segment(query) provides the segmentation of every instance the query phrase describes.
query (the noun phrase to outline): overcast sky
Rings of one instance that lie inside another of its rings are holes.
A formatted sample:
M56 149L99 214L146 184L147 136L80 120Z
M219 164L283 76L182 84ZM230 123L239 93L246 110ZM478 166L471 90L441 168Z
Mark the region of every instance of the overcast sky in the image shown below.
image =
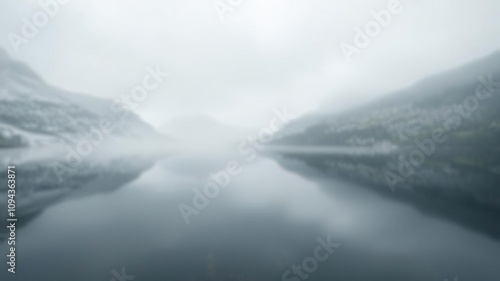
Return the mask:
M74 0L60 7L60 11L26 44L19 46L19 51L15 53L7 37L10 31L21 35L22 17L32 18L33 14L41 10L38 1L2 0L0 6L0 43L12 56L29 64L52 85L65 89L103 97L114 98L129 92L131 88L141 83L147 66L159 65L172 75L136 109L144 119L156 126L175 118L195 114L207 114L224 123L258 127L267 123L274 107L286 107L299 114L328 109L338 111L385 94L391 90L400 88L430 74L448 69L500 49L500 1L494 0L400 0L404 11L392 17L392 21L361 53L353 56L349 64L339 47L343 41L352 45L356 27L363 28L373 17L371 12L386 9L390 0L357 1L353 0L245 0L225 14L222 22L211 0Z

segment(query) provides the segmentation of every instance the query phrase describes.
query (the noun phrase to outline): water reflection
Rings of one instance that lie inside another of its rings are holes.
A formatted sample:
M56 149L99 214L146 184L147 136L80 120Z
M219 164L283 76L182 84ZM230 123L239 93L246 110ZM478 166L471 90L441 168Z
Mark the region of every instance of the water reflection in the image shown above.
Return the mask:
M343 179L347 181L360 183L363 187L374 191L383 196L412 205L424 214L443 218L454 221L463 226L487 235L500 241L500 211L497 206L499 191L497 187L499 177L490 173L478 174L478 169L468 169L463 167L460 171L460 176L447 174L441 169L432 168L433 174L417 174L405 179L404 185L400 185L391 190L386 177L385 168L396 162L399 154L390 152L384 153L376 152L371 154L358 151L353 153L346 151L342 153L317 153L302 149L302 151L296 151L292 150L276 152L272 151L274 157L279 159L282 166L296 173L300 173L313 180L325 177L335 179ZM306 175L302 166L298 166L293 163L301 163L311 169Z
M59 178L56 173L53 166L55 162L64 163L64 158L58 158L58 152L49 150L15 149L11 150L2 150L0 156L0 163L7 165L16 165L16 216L19 220L18 226L22 226L36 216L46 208L63 200L105 192L110 192L137 178L142 172L150 168L155 162L154 158L128 155L111 155L96 157L90 157L74 166L74 169L68 170ZM2 221L7 218L5 202L1 202L0 206L2 210ZM6 199L7 185L0 185L0 192Z
M13 280L109 280L113 278L111 271L115 268L119 273L124 266L128 275L136 276L134 280L281 280L283 272L312 255L318 244L317 237L330 237L342 245L309 276L307 280L440 280L452 276L460 276L460 280L495 280L500 273L496 263L500 257L500 243L441 219L431 218L400 202L395 202L358 185L320 176L317 172L296 161L286 161L288 169L282 168L279 162L269 158L260 158L244 166L241 174L233 178L230 184L187 226L179 212L178 204L192 200L192 189L203 185L210 171L216 171L220 166L220 161L177 155L162 160L133 180L113 191L61 201L52 205L18 232L20 270ZM5 281L6 273L0 271L0 278ZM7 246L4 242L0 250L4 252Z

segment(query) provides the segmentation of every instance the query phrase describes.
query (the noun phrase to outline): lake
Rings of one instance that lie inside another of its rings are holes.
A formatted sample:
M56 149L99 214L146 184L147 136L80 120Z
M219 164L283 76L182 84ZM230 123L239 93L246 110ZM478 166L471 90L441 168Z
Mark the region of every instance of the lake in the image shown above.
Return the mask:
M181 203L193 207L194 189L201 189L210 181L209 174L225 167L232 155L201 155L177 154L153 160L130 178L122 175L84 184L76 191L52 201L29 218L17 231L17 272L14 276L5 269L0 272L0 280L66 281L129 280L141 281L176 280L344 280L348 281L369 280L441 281L446 280L499 280L500 241L449 220L427 215L410 205L391 199L360 184L328 177L298 161L278 157L262 155L251 161L240 161L240 173L231 177L228 185L211 198L207 198L208 205L190 215L188 225L179 208ZM4 240L0 248L2 253L7 253L7 244Z

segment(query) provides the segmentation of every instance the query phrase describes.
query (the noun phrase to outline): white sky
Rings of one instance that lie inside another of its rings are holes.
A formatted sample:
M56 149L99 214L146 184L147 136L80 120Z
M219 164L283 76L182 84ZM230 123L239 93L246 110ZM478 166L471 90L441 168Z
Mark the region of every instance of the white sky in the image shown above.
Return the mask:
M358 0L246 0L225 15L225 22L220 20L210 0L74 0L60 8L59 12L25 45L20 46L18 54L14 53L7 38L9 32L21 33L22 17L30 17L40 9L38 1L2 0L0 6L0 43L12 56L29 64L50 83L60 88L112 99L126 93L143 79L146 66L158 64L173 75L136 110L145 120L156 126L175 118L193 114L208 114L225 123L248 126L265 126L272 114L272 108L286 106L293 112L302 114L320 109L341 110L385 94L391 90L400 88L432 73L439 72L500 49L500 2L496 0L414 0L400 0L405 11L393 17L392 21L360 55L354 55L352 64L347 63L339 47L341 42L353 43L354 27L362 27L372 19L371 12L386 8L389 0L362 1Z

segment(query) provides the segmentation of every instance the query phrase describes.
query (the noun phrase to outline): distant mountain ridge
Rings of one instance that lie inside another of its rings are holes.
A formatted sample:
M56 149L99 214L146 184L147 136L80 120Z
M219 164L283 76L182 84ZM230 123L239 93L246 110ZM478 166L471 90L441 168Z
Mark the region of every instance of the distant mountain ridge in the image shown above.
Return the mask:
M236 144L247 138L249 134L254 131L250 128L243 128L224 124L209 116L204 114L199 114L195 115L190 115L175 119L162 125L158 130L172 137L179 142L192 148L197 148L215 151L219 148L223 148L229 145Z

